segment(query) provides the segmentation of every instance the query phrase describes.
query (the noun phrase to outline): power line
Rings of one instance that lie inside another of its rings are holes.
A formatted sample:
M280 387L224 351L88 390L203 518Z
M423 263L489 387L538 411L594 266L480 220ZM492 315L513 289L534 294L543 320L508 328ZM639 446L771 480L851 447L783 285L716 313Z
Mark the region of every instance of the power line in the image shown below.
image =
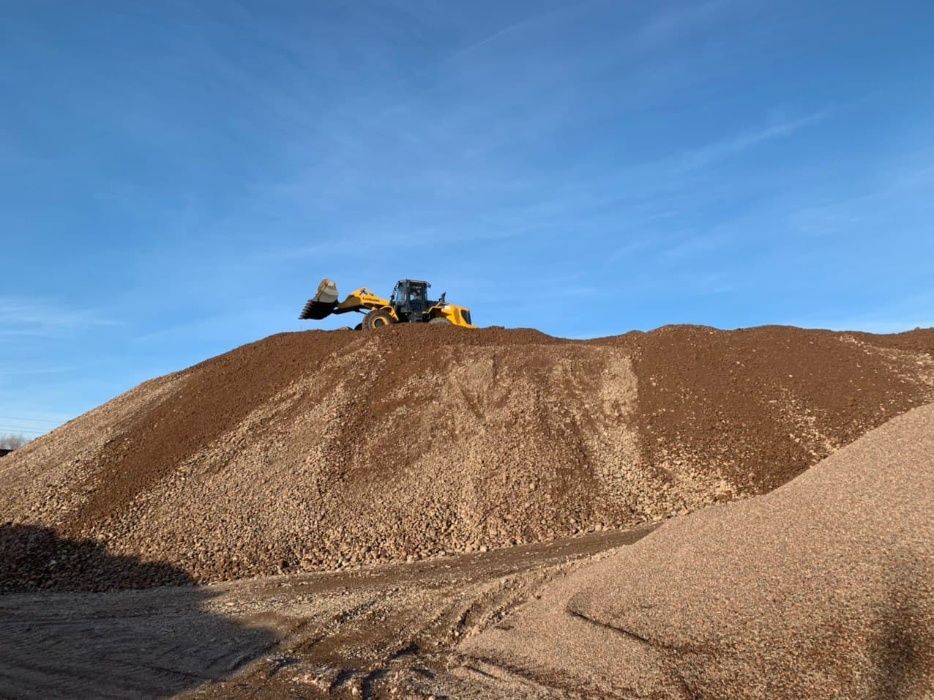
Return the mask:
M42 435L50 431L45 430L36 430L17 427L0 426L0 433L26 433L36 435Z
M22 417L0 416L0 420L11 420L19 422L32 422L36 423L59 424L61 421L50 420L48 419L26 418Z

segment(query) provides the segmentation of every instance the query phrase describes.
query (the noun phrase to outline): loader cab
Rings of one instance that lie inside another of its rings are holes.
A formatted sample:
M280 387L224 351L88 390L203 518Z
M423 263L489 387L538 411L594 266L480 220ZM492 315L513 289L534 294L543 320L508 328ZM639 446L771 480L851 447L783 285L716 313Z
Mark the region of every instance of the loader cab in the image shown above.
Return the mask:
M400 280L395 286L391 298L391 303L400 319L404 321L420 321L431 305L427 296L430 285L427 281L407 280Z

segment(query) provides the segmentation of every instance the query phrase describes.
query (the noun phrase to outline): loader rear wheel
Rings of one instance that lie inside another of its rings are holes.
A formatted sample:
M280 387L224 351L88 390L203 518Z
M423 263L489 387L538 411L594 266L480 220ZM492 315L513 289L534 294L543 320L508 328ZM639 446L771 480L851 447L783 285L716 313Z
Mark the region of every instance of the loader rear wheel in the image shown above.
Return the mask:
M442 316L438 316L433 318L429 320L429 324L434 325L451 325L451 322L447 318Z
M367 313L362 322L362 326L364 330L373 330L388 326L394 323L393 317L387 308L373 310Z

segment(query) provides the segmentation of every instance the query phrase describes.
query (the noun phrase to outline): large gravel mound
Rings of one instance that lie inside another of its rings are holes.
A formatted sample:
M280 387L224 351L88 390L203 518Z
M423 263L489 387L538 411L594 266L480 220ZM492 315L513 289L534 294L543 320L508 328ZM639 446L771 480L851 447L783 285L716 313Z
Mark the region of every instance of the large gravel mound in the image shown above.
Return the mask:
M0 469L0 524L41 526L68 540L100 542L113 554L169 563L204 581L299 570L315 570L541 540L605 527L627 527L772 489L894 415L934 399L934 330L893 336L870 336L772 327L729 332L697 327L672 327L585 342L560 340L530 330L465 330L420 326L388 328L375 333L311 331L274 336L141 386L3 459ZM102 572L99 587L118 584Z
M934 696L934 415L932 404L892 420L772 493L672 520L633 546L624 547L545 590L541 598L461 646L469 660L458 674L487 688L480 694L540 695L546 688L621 697L926 698Z

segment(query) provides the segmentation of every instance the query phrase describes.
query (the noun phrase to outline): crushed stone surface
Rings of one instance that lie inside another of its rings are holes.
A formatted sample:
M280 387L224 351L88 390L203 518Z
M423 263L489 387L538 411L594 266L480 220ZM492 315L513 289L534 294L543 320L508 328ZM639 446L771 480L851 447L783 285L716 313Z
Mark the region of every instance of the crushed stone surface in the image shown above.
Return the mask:
M888 419L934 399L934 330L887 336L769 327L732 331L680 326L589 341L558 340L534 331L490 329L476 331L418 326L389 328L375 333L309 331L276 335L140 386L6 457L0 467L0 526L44 528L56 537L38 537L30 550L43 564L30 573L28 586L53 589L66 580L49 565L69 540L97 543L113 555L169 565L199 583L261 575L345 569L381 562L415 560L640 525L771 490ZM143 581L125 579L104 568L81 585L98 590L159 584L158 568L149 569Z
M513 697L573 693L620 697L928 698L934 695L934 523L934 405L927 405L891 420L770 494L712 508L667 523L632 546L622 547L545 588L539 596L461 646L462 662L451 672L463 696Z

